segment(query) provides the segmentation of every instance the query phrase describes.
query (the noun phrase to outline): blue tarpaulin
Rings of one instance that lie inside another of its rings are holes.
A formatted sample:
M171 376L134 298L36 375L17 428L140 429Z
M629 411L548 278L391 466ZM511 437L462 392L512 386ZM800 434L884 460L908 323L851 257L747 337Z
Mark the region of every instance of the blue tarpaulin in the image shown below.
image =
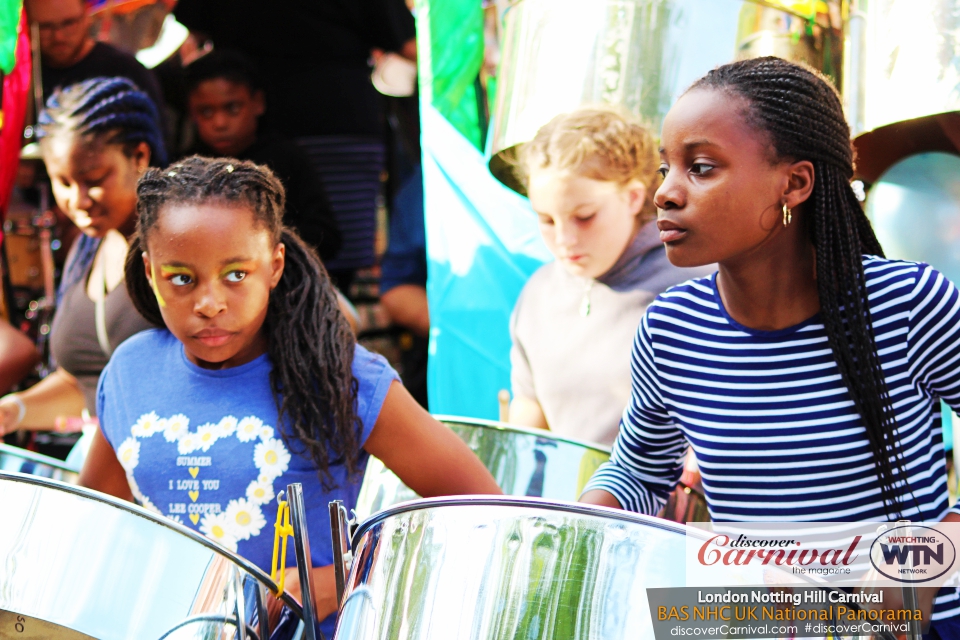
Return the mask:
M526 199L505 187L488 172L484 155L430 104L421 104L425 209L428 255L428 298L431 311L430 358L428 372L428 390L431 412L494 419L498 416L497 391L509 387L509 315L528 276L551 257L540 236L537 220Z

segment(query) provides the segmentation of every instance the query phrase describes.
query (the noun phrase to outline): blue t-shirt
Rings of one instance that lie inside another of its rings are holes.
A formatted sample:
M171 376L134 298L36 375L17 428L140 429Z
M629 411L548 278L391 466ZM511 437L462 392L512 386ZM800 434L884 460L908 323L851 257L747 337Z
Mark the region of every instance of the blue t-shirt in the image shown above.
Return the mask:
M125 470L132 490L143 506L206 535L269 573L272 559L277 492L295 481L303 485L313 566L332 564L328 502L340 498L348 509L355 507L360 481L349 482L343 465L329 467L337 488L328 493L322 489L315 464L295 438L282 439L277 428L277 410L269 379L272 364L267 354L241 366L220 370L205 370L187 360L182 344L167 330L147 330L127 340L115 351L99 382L98 411L103 432ZM384 358L357 345L352 370L358 384L357 413L362 423L361 444L365 442L374 426L391 383L399 378ZM332 617L321 626L327 637L332 637ZM287 565L295 565L294 554L288 550ZM369 456L361 451L361 471Z

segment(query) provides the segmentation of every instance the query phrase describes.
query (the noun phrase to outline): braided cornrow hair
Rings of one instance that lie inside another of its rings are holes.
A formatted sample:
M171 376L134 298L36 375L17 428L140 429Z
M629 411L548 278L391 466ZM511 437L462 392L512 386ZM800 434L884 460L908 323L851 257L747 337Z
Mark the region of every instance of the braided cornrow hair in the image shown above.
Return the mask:
M158 110L152 99L126 77L96 77L55 91L48 99L38 118L37 133L39 139L49 138L63 129L79 136L106 134L108 143L120 142L132 149L141 142L146 142L151 150L151 166L162 166L167 163Z
M38 118L36 132L40 141L48 141L57 135L64 133L80 137L99 138L109 144L121 144L128 156L140 142L146 142L150 148L150 165L162 166L167 162L158 110L152 100L129 79L120 77L96 77L55 91L48 99ZM65 292L81 278L94 259L100 240L81 234L72 260L65 268L57 296L58 304Z
M287 249L283 276L270 295L265 327L272 366L270 381L277 403L277 411L293 432L279 431L290 446L288 435L292 435L306 447L296 453L307 454L318 466L320 479L325 488L333 488L329 466L343 463L351 477L358 473L359 441L356 403L358 384L351 371L356 340L338 305L335 288L313 249L309 248L295 232L282 226L285 196L280 180L266 167L230 159L213 159L191 156L163 170L149 169L138 182L138 233L129 250L125 270L127 289L136 308L148 321L163 327L163 318L143 265L142 254L149 246L150 237L164 208L173 205L200 205L211 201L237 206L238 211L249 209L276 242L282 242Z
M753 125L770 136L777 160L808 161L814 164L815 182L811 197L803 206L805 220L816 250L817 285L823 323L842 378L866 430L887 515L894 519L901 513L900 492L908 486L893 408L876 348L862 260L864 254L883 257L883 251L850 184L854 171L854 159L849 130L836 89L822 76L809 68L773 56L737 61L714 69L690 88L726 91L745 100L748 105L747 117Z

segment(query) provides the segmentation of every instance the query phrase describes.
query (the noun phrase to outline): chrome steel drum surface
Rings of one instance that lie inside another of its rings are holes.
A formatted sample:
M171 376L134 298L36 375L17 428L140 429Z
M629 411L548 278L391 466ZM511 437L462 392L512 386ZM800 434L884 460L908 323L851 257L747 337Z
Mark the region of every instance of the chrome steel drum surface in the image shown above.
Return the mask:
M526 429L498 422L446 416L434 416L465 441L490 471L505 494L575 501L597 467L610 458L609 450L599 446L554 436L549 431ZM370 458L355 511L359 520L363 521L379 510L418 497L376 458Z
M816 7L812 16L794 9L802 3L779 0L591 0L512 0L502 10L501 64L492 118L490 171L510 188L523 192L511 169L517 145L530 141L538 130L553 117L585 105L615 104L642 117L657 132L667 111L692 82L716 66L741 58L774 55L808 63L840 81L840 64L843 48L840 0L803 4Z
M79 475L79 469L74 468L57 459L39 454L20 448L7 445L0 443L0 471L17 472L48 478L76 485Z
M99 493L27 475L0 473L0 633L0 637L35 638L162 639L293 638L300 623L301 609L286 595L287 615L272 633L267 627L266 604L276 586L256 567L191 531L150 512Z
M474 498L420 500L383 511L359 526L353 540L353 564L347 583L336 634L337 640L493 639L623 640L653 637L647 588L697 586L688 584L685 564L688 529L678 524L610 509L532 499L478 497ZM761 567L738 567L725 586L768 584ZM694 531L698 541L706 537Z
M855 136L895 122L960 110L960 40L957 29L960 5L954 0L852 0L848 30L849 35L847 81L844 93L847 104L847 115Z

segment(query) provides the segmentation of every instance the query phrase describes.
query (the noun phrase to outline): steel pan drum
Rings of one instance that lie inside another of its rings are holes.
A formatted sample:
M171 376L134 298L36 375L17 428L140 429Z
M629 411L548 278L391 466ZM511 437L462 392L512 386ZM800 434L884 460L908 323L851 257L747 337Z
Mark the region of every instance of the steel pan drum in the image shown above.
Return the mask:
M849 15L845 96L848 116L854 136L894 123L926 116L960 110L960 42L956 34L957 5L955 0L851 0Z
M801 3L780 0L519 0L498 1L502 22L500 73L492 115L489 167L495 177L523 194L523 187L513 174L517 146L533 139L536 132L554 116L586 105L612 104L638 115L658 132L668 110L692 82L716 66L738 59L769 55L805 62L839 80L843 46L840 18L842 13L840 0Z
M283 597L286 610L275 630L268 629L267 602L276 586L261 570L198 534L143 509L99 493L27 475L0 473L0 623L0 637L32 638L165 639L258 639L296 637L302 613L299 605L288 596Z
M76 484L79 476L79 469L66 464L60 460L39 454L20 448L0 443L0 471L24 473L60 481L71 484Z
M667 521L611 509L533 499L476 497L428 499L395 506L361 524L353 538L353 565L347 580L336 633L337 640L496 639L621 640L653 637L647 588L697 586L686 582L687 534L706 540L704 534ZM752 566L721 576L726 586L770 584L770 569Z
M599 446L555 436L548 431L523 428L492 421L469 419L451 416L434 416L464 440L490 471L505 494L575 501L596 469L609 458L609 450ZM358 519L362 521L381 509L419 497L376 458L370 457L355 511Z

